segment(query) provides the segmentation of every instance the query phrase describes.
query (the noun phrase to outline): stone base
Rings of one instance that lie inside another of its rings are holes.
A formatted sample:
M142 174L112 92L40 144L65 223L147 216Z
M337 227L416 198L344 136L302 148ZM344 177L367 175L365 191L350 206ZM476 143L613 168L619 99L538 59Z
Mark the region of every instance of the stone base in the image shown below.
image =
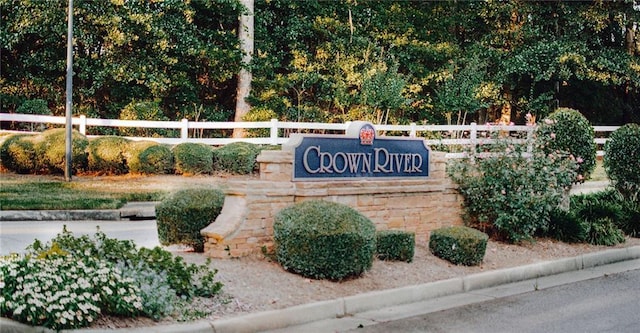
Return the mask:
M240 257L266 249L271 250L273 246L273 229L274 217L280 210L297 202L308 200L326 200L348 205L372 220L378 230L394 229L415 232L417 242L428 242L430 231L441 227L462 224L461 215L461 198L457 192L455 184L445 176L445 153L431 152L430 178L424 179L411 179L373 180L369 179L342 181L319 181L295 182L291 180L293 156L291 152L283 151L263 151L258 158L260 165L260 181L235 181L228 184L224 206L216 221L201 231L202 235L206 237L205 250L206 255L217 258Z

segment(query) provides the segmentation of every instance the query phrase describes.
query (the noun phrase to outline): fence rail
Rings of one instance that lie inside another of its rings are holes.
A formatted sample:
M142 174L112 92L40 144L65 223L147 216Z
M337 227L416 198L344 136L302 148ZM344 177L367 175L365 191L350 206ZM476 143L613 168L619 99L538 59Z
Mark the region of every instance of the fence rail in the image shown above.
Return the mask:
M193 142L211 145L223 145L234 142L241 141L259 144L279 145L286 142L290 133L315 131L319 132L344 133L350 123L321 123L280 121L276 119L259 122L196 122L185 119L178 121L159 121L125 120L90 118L83 115L72 118L72 123L79 132L90 137L97 136L88 134L88 129L104 127L119 128L171 129L180 131L179 137L141 137L123 136L132 140L149 140L169 144L176 144L184 142ZM375 129L384 135L395 136L424 137L427 145L448 147L457 146L463 146L492 143L491 134L497 131L524 138L530 137L535 126L526 126L478 125L474 123L467 125L419 125L415 123L407 125L374 125ZM67 122L65 117L20 114L0 113L0 124L3 128L8 127L8 123L19 123L63 125ZM232 130L237 128L242 129L263 129L269 132L269 136L244 138L198 138L188 134L203 130ZM597 136L594 141L598 146L598 156L603 156L603 145L608 139L609 134L617 129L617 126L593 126ZM449 153L447 157L458 157L463 154ZM25 132L23 131L8 131L12 132Z

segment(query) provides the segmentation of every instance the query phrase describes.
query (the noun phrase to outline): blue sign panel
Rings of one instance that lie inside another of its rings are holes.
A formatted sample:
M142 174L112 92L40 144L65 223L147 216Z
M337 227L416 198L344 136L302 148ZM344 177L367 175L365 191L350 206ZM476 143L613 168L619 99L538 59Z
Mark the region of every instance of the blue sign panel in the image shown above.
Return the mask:
M363 178L380 178L429 177L429 151L422 139L392 138L376 138L373 126L369 124L364 124L357 133L357 137L343 136L304 136L294 149L293 180L319 180Z

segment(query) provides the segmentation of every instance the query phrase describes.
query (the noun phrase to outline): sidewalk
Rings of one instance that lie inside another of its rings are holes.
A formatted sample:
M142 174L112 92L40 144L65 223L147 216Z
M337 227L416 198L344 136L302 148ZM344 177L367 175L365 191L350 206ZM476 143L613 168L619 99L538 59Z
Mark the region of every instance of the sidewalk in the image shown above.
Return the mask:
M66 330L61 332L79 332L86 333L109 332L145 332L176 333L187 332L218 333L269 332L273 333L304 332L341 332L392 320L400 319L460 306L561 285L626 271L640 269L640 246L607 250L578 256L517 267L491 271L413 286L367 293L326 301L311 303L283 309L256 313L235 317L210 321L199 321L191 323L141 328L131 328L110 330L94 329ZM44 328L35 328L0 317L0 332L55 332Z

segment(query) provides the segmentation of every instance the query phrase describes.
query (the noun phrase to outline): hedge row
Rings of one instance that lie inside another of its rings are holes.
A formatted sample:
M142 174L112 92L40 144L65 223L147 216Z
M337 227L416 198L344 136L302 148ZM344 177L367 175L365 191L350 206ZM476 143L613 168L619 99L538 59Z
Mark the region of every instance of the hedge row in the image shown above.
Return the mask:
M206 145L194 143L182 143L174 146L161 144L150 141L132 141L122 137L108 136L90 139L76 131L73 131L72 162L72 170L73 174L84 173L111 174L117 175L130 173L145 174L210 174L214 172L223 172L237 174L250 174L256 169L256 157L264 147L244 142L239 142L216 148ZM24 174L59 174L64 173L66 150L64 129L51 129L36 135L10 135L0 139L0 162L3 168L13 172Z

